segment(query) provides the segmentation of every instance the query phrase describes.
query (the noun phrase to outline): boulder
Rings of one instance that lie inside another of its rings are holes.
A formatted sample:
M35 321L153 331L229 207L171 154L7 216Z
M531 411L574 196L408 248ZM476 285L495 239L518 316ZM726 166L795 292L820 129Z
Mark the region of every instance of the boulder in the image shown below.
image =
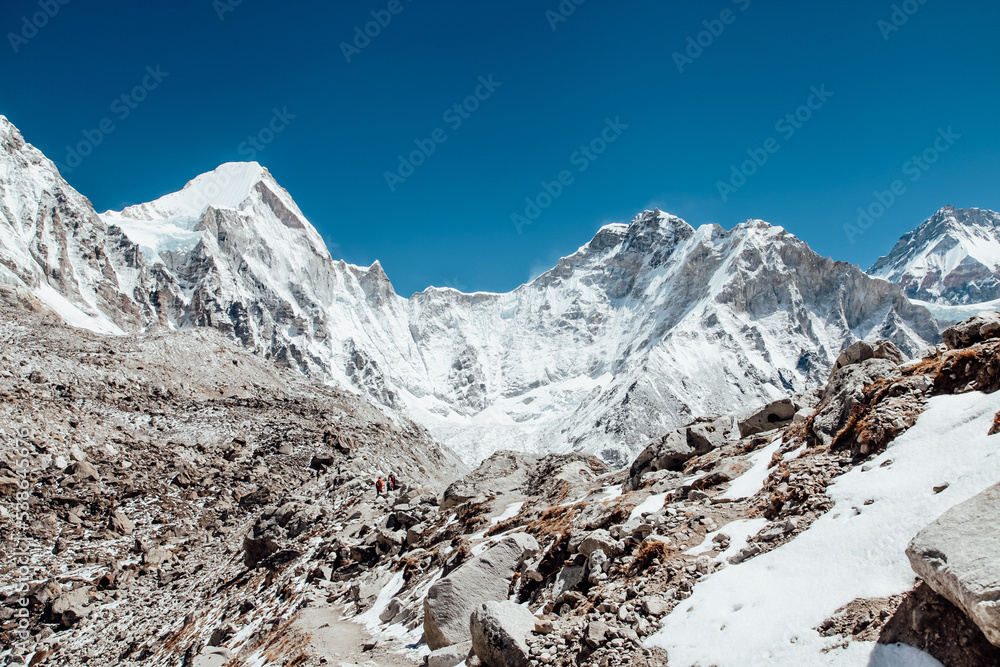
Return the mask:
M530 663L530 655L526 640L533 630L537 618L526 608L509 600L484 602L473 612L470 622L470 631L472 639L472 647L475 654L486 667L528 667Z
M511 581L524 560L536 554L540 548L535 538L526 533L516 533L506 537L482 554L468 561L430 587L424 602L424 635L429 649L434 650L470 640L469 618L472 613L487 601L507 600Z
M647 446L632 463L624 487L625 491L635 490L644 484L644 476L650 473L661 471L680 471L690 459L709 453L735 439L737 434L734 416L726 415L708 420L700 420L680 429L676 429L651 442Z
M738 427L741 438L769 431L787 425L791 421L797 410L791 399L785 398L770 403L755 411L746 413L738 418Z
M1000 581L1000 483L955 506L917 534L907 547L906 553L913 570L940 595L948 599L973 620L992 644L1000 646Z
M70 627L83 618L89 613L88 603L90 599L90 594L88 588L80 587L61 595L53 601L51 611L52 618L58 621L65 627Z
M565 592L575 589L584 579L585 568L582 566L564 566L556 576L552 591L552 599L557 599Z
M605 623L597 621L593 621L588 624L586 633L584 639L588 645L595 649L603 645L607 638L609 628Z
M427 657L427 667L454 667L464 662L472 649L472 643L471 641L445 647L431 652Z
M1000 335L1000 313L994 312L985 312L977 315L944 330L942 338L949 349L963 349Z
M853 343L842 351L835 362L830 377L839 370L847 366L861 363L873 358L880 359L885 359L898 365L906 361L906 357L895 344L887 340L880 340L874 343L861 340Z
M110 524L111 530L122 535L131 535L135 529L135 525L124 513L117 511L111 515Z
M623 551L620 543L612 537L608 531L603 529L598 529L588 533L578 547L578 552L584 556L589 558L592 553L600 549L612 559Z
M79 480L100 481L101 477L95 466L89 462L81 460L69 466L69 473L73 475Z
M234 656L231 650L225 647L211 646L206 646L194 659L192 662L193 667L223 667L231 662Z

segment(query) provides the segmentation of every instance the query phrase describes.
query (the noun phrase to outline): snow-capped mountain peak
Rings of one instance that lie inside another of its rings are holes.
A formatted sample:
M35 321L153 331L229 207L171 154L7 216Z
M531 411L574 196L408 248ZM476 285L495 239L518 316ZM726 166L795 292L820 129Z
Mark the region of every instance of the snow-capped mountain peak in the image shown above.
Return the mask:
M168 194L154 201L128 207L116 213L122 217L137 220L184 220L197 221L208 207L237 209L250 195L253 188L270 176L262 166L256 162L225 163L214 170L200 175L188 182L180 191ZM117 212L109 211L104 216L112 215Z
M406 299L396 294L380 262L364 268L333 260L319 234L268 171L256 163L231 163L196 178L179 192L99 217L34 147L0 139L0 274L10 274L70 319L76 310L127 331L161 327L213 327L264 357L367 395L421 423L471 463L499 449L596 452L616 464L626 461L653 437L698 415L745 409L823 383L839 351L859 338L890 338L911 355L939 339L929 311L912 305L895 285L869 277L852 265L820 257L787 231L753 219L728 231L717 225L694 226L661 210L643 211L628 224L607 224L576 252L530 282L504 294L430 289Z
M917 228L901 237L889 254L880 258L869 270L869 274L900 284L909 297L937 304L962 304L983 302L1000 298L1000 213L974 208L962 209L946 206Z

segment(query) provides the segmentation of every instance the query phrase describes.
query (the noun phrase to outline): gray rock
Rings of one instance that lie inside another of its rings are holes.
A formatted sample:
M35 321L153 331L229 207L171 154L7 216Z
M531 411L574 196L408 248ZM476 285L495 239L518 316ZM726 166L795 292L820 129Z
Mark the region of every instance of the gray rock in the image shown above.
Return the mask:
M605 623L597 621L591 621L588 625L584 640L593 648L597 648L604 644L607 639L608 627Z
M70 627L89 613L88 603L90 599L89 589L80 587L61 595L53 601L51 612L53 618L58 620L66 627Z
M625 490L634 490L639 488L647 474L664 470L671 471L679 471L692 458L706 454L736 438L737 434L733 416L727 415L710 420L701 420L683 428L674 430L651 442L632 463L624 486Z
M906 554L914 571L938 593L952 602L977 624L992 644L1000 646L1000 581L1000 483L952 508L916 535L907 547Z
M534 629L536 620L535 616L526 608L508 600L498 602L494 601L482 603L471 616L470 629L473 650L482 663L488 667L528 667L530 663L530 655L526 640Z
M591 553L588 559L588 566L589 572L588 581L593 584L597 584L602 579L602 575L608 571L611 561L603 550L599 548Z
M612 537L608 531L603 529L598 529L588 533L578 547L578 552L584 556L589 558L591 554L597 550L601 550L612 559L623 551L620 543Z
M193 667L223 667L229 663L234 657L232 651L226 647L206 646L194 659L192 663Z
M835 373L824 390L823 400L819 407L813 420L813 434L825 445L831 444L835 436L847 423L852 407L863 398L862 390L879 378L895 379L901 376L896 363L884 359L870 359L860 363L844 367Z
M92 464L86 461L79 461L69 466L69 472L80 480L100 481L101 477L96 467Z
M788 424L795 415L796 408L792 400L787 398L772 402L757 410L743 415L738 418L739 433L741 438L772 430Z
M446 577L432 585L424 601L424 634L428 647L433 650L470 640L469 619L472 612L488 601L507 600L510 581L523 561L537 553L539 548L537 541L528 533L516 533L506 537L481 555L465 563Z
M944 330L942 338L949 349L960 349L969 347L977 343L1000 336L1000 313L992 312L979 314Z
M880 340L872 344L862 339L851 344L840 353L831 371L831 376L842 368L863 362L873 358L880 359L885 359L898 365L906 361L906 357L895 344L887 340Z
M559 572L553 585L552 594L552 599L558 599L564 592L575 589L584 579L584 574L585 568L582 566L565 566Z
M131 535L135 529L135 525L124 513L117 511L111 515L110 526L111 530L122 535Z
M427 657L427 667L454 667L464 662L472 649L472 642L470 641L454 645L445 647L431 652Z

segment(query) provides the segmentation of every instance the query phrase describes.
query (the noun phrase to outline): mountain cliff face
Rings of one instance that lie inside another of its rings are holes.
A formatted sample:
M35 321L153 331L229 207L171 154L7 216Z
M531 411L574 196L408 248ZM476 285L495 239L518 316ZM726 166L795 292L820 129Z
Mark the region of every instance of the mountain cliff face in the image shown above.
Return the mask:
M1000 298L1000 214L992 211L976 209L956 209L947 205L915 230L902 236L889 254L880 258L868 271L871 275L900 284L909 297L940 305L958 305L979 303Z
M471 463L501 448L535 451L587 451L622 465L651 438L696 416L746 409L772 399L821 385L842 348L860 338L889 338L910 355L938 340L938 330L928 311L909 302L898 286L870 277L855 266L820 257L784 229L753 220L727 231L712 224L697 229L661 211L644 211L632 223L607 225L586 245L531 282L503 295L432 288L407 299L397 295L379 263L365 269L335 260L287 192L257 163L227 164L156 201L100 215L59 176L53 164L23 140L11 124L0 117L0 218L0 276L25 285L74 324L108 332L212 326L281 364L362 393L422 424Z

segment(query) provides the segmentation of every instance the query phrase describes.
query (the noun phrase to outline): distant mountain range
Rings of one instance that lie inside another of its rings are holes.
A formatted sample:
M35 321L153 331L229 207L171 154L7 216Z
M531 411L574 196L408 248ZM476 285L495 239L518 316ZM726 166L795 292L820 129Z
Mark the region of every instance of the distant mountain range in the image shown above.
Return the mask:
M989 210L971 209L957 209L947 206L913 231L903 236L888 255L882 257L868 270L871 275L900 284L909 297L943 305L960 305L990 301L1000 298L1000 214Z
M945 208L906 237L866 273L854 265L821 257L786 230L754 219L727 231L714 224L697 228L659 210L641 212L630 224L605 225L587 244L526 285L504 294L431 288L407 298L397 295L380 264L362 268L333 259L319 234L268 171L256 163L230 163L194 179L180 191L152 202L98 215L88 201L64 181L53 164L0 115L0 281L22 284L74 325L112 334L159 328L211 327L221 330L261 356L368 396L371 400L420 423L471 463L500 448L547 452L587 451L622 466L653 437L696 416L740 410L823 385L839 352L854 340L888 338L911 356L939 341L939 324L924 304L963 304L1000 297L998 213Z

